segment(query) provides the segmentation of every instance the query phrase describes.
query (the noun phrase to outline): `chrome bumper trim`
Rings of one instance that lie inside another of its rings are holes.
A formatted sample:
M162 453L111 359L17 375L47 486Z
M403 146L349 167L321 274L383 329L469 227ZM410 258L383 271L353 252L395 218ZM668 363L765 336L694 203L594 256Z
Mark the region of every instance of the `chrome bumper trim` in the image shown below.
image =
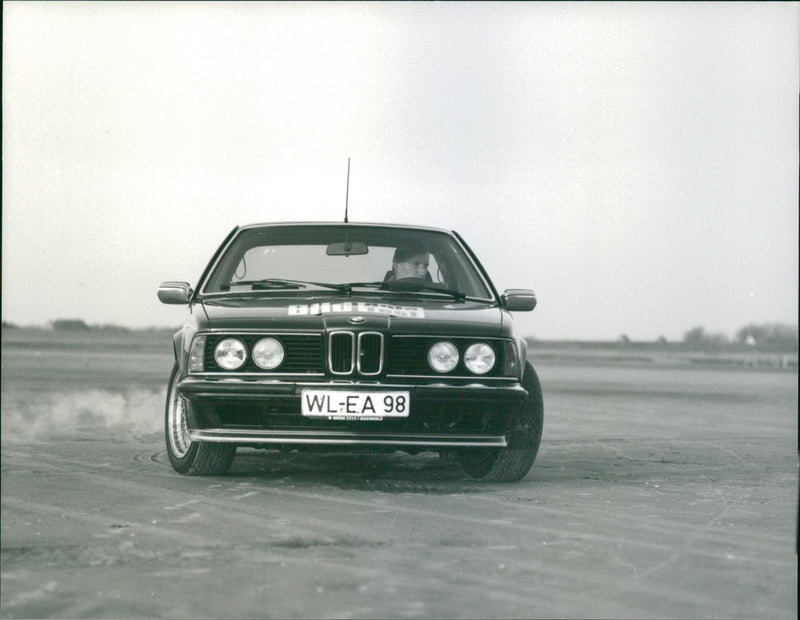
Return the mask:
M376 434L341 431L282 431L262 430L218 429L189 430L191 441L206 442L227 442L247 444L295 444L318 445L373 445L451 447L485 447L500 448L508 446L505 436L483 435L438 435L416 434Z

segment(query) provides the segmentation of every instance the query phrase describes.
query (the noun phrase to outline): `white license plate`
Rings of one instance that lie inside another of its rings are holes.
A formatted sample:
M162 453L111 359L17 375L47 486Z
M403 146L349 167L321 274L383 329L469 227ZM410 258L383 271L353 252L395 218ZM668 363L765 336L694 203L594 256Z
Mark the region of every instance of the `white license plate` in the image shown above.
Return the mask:
M301 391L301 410L303 416L327 418L337 420L357 419L370 420L381 419L387 417L405 417L409 416L410 400L408 391L379 391L371 392L359 391L327 390L308 389Z

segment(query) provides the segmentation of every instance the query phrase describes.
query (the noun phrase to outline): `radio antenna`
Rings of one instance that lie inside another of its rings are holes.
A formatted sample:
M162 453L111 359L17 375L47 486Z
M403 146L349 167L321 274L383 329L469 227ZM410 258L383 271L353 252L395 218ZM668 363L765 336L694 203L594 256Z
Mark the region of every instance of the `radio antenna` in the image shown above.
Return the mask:
M348 223L348 214L349 192L349 188L350 166L350 158L348 158L347 177L346 196L345 215L344 219L344 223Z

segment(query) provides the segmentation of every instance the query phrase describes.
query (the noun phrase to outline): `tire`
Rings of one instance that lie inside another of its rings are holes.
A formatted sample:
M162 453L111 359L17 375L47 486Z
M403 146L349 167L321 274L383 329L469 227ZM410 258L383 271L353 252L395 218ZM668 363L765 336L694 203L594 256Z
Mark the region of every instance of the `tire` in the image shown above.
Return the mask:
M165 410L165 437L168 457L173 468L180 474L200 476L224 475L229 470L236 451L236 445L227 443L196 442L189 438L186 416L185 403L178 393L179 368L175 364L169 382Z
M498 449L476 449L459 451L458 458L462 467L470 477L489 481L506 482L516 482L525 477L534 463L540 444L543 426L543 400L539 379L530 363L526 363L522 384L528 392L528 398L514 411L513 426L509 434L509 447Z

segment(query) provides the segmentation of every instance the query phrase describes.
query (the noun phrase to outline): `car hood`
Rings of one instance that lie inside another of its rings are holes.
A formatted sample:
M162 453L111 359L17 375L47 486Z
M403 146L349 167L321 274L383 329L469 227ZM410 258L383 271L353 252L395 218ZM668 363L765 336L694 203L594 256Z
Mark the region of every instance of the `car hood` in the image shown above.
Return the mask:
M354 295L347 297L333 295L310 298L284 297L226 297L201 300L205 316L199 315L198 329L287 329L320 330L343 328L358 329L378 329L396 334L465 335L495 337L506 335L510 327L505 319L507 313L492 302L464 301L459 302L441 299L401 297L388 299Z

